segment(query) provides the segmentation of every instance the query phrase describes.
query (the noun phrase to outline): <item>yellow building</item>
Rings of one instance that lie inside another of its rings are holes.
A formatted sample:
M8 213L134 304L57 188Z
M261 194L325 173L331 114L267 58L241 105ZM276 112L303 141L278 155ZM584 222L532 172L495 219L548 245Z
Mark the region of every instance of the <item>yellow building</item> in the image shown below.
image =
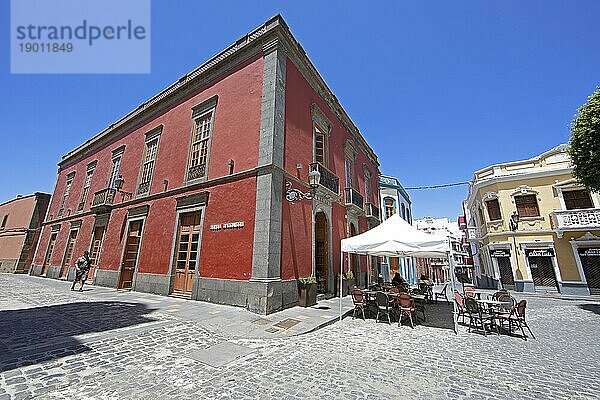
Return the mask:
M592 193L576 182L571 173L570 159L566 151L567 145L563 144L531 159L494 165L475 172L465 204L465 211L468 223L468 237L474 251L474 257L479 266L476 270L479 286L484 287L502 287L519 291L559 292L570 295L600 294L600 199L598 193Z

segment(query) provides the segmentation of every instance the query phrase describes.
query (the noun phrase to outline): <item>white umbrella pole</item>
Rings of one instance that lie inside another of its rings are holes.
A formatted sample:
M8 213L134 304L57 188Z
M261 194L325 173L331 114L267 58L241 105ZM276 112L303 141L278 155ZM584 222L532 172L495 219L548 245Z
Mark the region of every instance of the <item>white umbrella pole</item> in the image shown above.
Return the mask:
M342 295L343 273L344 253L342 249L341 251L340 264L340 271L339 276L340 274L339 283L339 319L341 322L342 318Z
M456 301L454 299L456 288L455 278L453 254L451 245L451 241L448 242L450 247L448 253L448 257L450 272L452 287L453 309L453 316L454 330L455 334L458 334L457 317L458 313Z

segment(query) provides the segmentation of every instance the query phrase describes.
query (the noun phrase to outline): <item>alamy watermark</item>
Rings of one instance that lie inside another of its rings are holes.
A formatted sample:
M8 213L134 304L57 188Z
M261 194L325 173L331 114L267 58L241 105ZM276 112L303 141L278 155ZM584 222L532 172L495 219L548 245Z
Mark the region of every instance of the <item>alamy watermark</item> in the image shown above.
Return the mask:
M150 73L150 0L11 0L11 73Z

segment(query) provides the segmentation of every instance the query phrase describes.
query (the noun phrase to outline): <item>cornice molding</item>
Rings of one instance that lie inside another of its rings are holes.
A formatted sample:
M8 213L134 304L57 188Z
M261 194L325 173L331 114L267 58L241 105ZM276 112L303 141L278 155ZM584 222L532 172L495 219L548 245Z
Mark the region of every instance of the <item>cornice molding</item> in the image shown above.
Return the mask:
M342 124L377 168L379 167L377 157L310 60L300 44L294 37L282 17L278 13L262 25L239 39L224 50L191 72L187 74L112 124L104 130L63 156L59 164L59 172L83 158L93 151L122 137L146 123L153 117L201 90L215 81L237 66L262 53L263 55L275 50L283 50Z

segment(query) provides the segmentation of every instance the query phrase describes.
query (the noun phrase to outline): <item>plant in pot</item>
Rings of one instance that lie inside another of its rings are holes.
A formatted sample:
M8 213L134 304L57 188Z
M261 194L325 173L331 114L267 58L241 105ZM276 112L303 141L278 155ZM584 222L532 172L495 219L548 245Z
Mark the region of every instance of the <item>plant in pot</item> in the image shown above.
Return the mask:
M355 285L355 278L353 273L352 270L348 270L344 275L344 282L346 286L346 293L350 293L351 291Z
M307 277L303 278L299 278L299 306L304 307L309 307L315 305L317 301L317 288L316 279L313 277Z
M336 296L339 296L340 290L340 277L342 277L342 296L344 296L348 295L348 287L346 278L346 274L343 273L341 274L338 273L335 282L335 292Z

